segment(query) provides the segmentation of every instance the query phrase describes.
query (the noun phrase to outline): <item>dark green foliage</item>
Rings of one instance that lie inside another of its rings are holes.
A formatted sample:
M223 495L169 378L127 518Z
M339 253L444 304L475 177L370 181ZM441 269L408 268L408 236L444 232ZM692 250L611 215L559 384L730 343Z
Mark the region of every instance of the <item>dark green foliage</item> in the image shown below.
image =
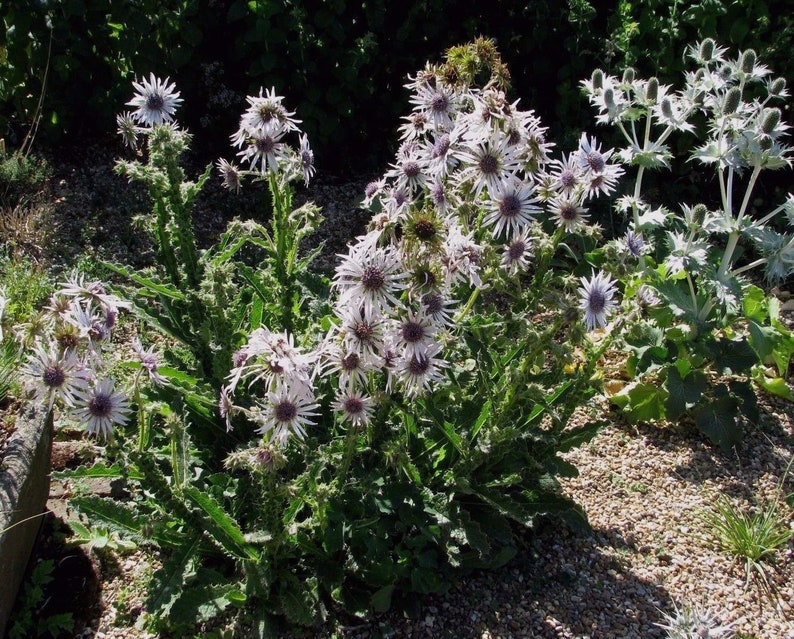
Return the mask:
M612 2L596 13L588 1L515 3L505 0L487 4L471 1L431 0L415 3L314 0L295 2L230 0L214 3L182 0L105 3L99 0L54 0L32 3L22 0L9 0L0 7L3 28L0 34L0 132L9 126L8 143L19 144L33 119L46 77L41 132L74 143L80 136L112 133L119 104L126 100L133 74L169 76L177 82L187 103L207 105L181 118L193 131L200 131L203 149L217 156L225 149L246 95L274 85L278 94L288 96L314 146L320 167L363 167L388 158L387 142L405 108L406 94L402 86L410 74L442 50L481 35L494 38L513 72L515 92L551 123L562 116L562 129L574 131L570 114L583 109L575 81L590 71Z

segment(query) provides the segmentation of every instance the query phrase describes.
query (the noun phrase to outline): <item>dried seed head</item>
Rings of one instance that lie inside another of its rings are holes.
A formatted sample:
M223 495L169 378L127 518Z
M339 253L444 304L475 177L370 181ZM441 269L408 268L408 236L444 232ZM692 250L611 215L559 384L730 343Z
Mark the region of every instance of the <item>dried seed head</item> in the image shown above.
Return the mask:
M727 115L735 113L737 110L741 100L742 92L738 85L730 88L725 97L723 113Z

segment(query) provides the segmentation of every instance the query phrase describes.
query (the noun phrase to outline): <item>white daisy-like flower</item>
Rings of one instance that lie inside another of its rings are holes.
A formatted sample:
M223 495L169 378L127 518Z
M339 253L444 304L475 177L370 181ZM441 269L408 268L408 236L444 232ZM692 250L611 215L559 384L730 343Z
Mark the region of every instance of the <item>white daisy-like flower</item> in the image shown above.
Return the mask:
M181 105L180 92L175 91L175 84L169 84L169 78L162 80L158 78L152 73L147 81L144 77L140 82L133 82L133 86L137 93L126 105L135 108L130 116L143 126L152 126L172 122L175 110Z
M360 353L337 345L330 345L325 351L322 364L325 372L337 375L340 389L350 391L367 386L368 376L377 370L379 363L375 356L365 351Z
M154 346L150 346L149 349L144 349L139 338L135 337L132 341L132 347L142 367L151 382L156 385L162 385L167 382L166 378L158 372L159 363L158 356L156 355Z
M250 130L247 140L248 146L236 154L244 161L250 161L250 170L257 170L257 165L262 175L278 172L279 162L287 157L282 139L286 132L283 128L273 131L262 128Z
M603 174L607 167L607 162L612 155L614 150L601 151L601 146L597 141L595 137L588 138L587 133L582 133L579 144L578 155L579 166L585 173L592 174Z
M392 165L390 170L384 176L388 178L395 178L397 189L404 189L408 191L412 194L422 189L427 180L423 159L419 155L417 149L411 148L399 154L398 162Z
M275 87L266 90L260 87L259 96L246 96L249 106L240 118L240 131L249 131L261 130L272 135L288 131L299 131L298 125L302 121L294 119L295 112L288 112L282 104L284 98L275 94Z
M238 192L241 188L242 184L241 177L240 168L224 159L220 158L216 164L217 169L222 178L223 186L231 191Z
M123 392L114 390L115 382L110 378L102 378L94 383L90 389L76 391L77 402L72 412L72 417L84 424L88 434L96 435L105 439L111 438L114 426L127 424L131 410L127 396Z
M433 177L437 178L442 178L446 176L457 166L458 162L456 148L456 141L452 134L444 132L432 136L425 140L419 151L426 164L428 173Z
M404 268L397 252L389 247L377 247L369 241L350 248L349 253L337 267L334 284L339 291L337 305L341 306L350 305L356 308L363 308L365 318L371 319L378 315L387 315L395 308L402 307L398 295L407 287L406 280L410 275Z
M339 306L333 311L341 319L342 323L339 329L341 333L344 347L358 353L368 353L375 356L382 350L384 335L382 318L378 316L366 317L363 307Z
M471 180L475 199L486 186L491 194L497 191L501 182L513 178L521 168L521 164L516 154L516 148L510 145L507 137L495 133L489 137L479 141L459 153L461 168L457 176L460 184Z
M318 416L316 410L319 406L312 397L291 392L287 389L282 389L278 392L267 394L268 403L254 414L254 419L261 425L257 431L260 435L268 436L271 441L282 447L286 446L291 436L295 436L302 441L306 435L305 428L312 423L312 418Z
M314 158L314 154L309 145L308 136L302 134L299 136L300 146L299 154L300 158L300 163L305 185L308 186L310 180L315 173Z
M550 212L555 219L557 226L563 228L570 233L575 232L588 221L588 216L585 209L578 200L564 197L557 197L551 202Z
M441 349L440 345L434 344L422 355L407 355L400 358L396 364L397 374L407 397L417 397L430 390L433 384L440 383L444 378L442 370L448 366L447 362L437 357Z
M66 406L74 406L77 397L76 393L87 388L92 373L83 366L73 350L68 350L60 357L53 346L45 347L41 345L36 345L25 364L21 367L20 371L35 394L35 400L43 403L51 410L57 398Z
M437 329L431 320L423 314L412 312L402 319L395 322L395 340L404 350L405 357L424 356L435 343L434 338Z
M500 237L503 233L508 234L518 233L528 225L540 210L534 203L538 202L538 198L534 196L534 188L529 184L524 183L516 179L509 179L498 183L498 188L489 192L490 199L489 204L489 210L482 223L487 227L493 227L492 232L494 237Z
M456 285L462 283L479 288L483 288L483 282L480 276L480 272L483 258L483 248L473 240L472 233L466 234L455 224L451 224L446 238L443 245L440 260L444 269L445 287L450 290Z
M528 226L520 232L513 235L505 247L500 262L500 266L506 270L509 274L514 276L522 272L526 271L533 253L533 243L529 235L530 230Z
M415 95L409 99L414 106L414 110L422 113L435 131L450 131L453 126L453 120L457 111L459 99L453 89L449 88L436 81L432 86L426 82L417 87Z
M561 159L552 160L551 163L553 168L550 173L550 188L554 190L561 195L570 198L582 190L584 184L583 173L579 163L579 158L577 153L572 153L567 155L563 154Z
M433 321L436 326L444 328L452 325L452 308L458 301L449 299L440 291L433 291L423 295L421 299L421 308L423 314Z
M580 280L582 285L579 290L579 308L585 315L584 319L589 331L598 327L605 327L607 322L607 314L616 308L614 298L616 291L616 284L608 274L601 272L597 274L593 273L591 278L581 277Z
M348 392L340 391L337 395L336 399L333 405L334 410L340 413L343 420L349 422L355 427L366 426L370 421L372 413L374 409L374 401L372 397L359 392Z

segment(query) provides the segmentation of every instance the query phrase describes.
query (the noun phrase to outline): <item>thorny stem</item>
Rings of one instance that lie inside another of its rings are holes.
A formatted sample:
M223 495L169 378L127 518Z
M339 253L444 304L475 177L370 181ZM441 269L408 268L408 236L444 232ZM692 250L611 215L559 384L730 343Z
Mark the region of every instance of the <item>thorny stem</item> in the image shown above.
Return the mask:
M138 451L143 452L148 446L151 433L149 420L145 411L143 402L141 398L140 387L141 369L136 374L133 382L134 394L134 400L138 408Z

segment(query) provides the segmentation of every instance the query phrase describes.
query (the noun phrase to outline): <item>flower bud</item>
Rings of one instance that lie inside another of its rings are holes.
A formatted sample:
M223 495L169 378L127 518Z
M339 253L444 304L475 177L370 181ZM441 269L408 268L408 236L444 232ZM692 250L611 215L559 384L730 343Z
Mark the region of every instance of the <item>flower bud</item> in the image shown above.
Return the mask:
M646 93L647 100L650 102L655 102L658 96L659 84L657 77L651 77L648 81Z
M700 58L704 61L710 61L713 56L715 47L715 43L713 39L708 38L703 40L701 44L700 43L699 54Z
M771 83L769 91L771 95L778 95L782 94L786 87L786 80L782 77L777 78Z
M723 112L726 115L735 113L737 111L741 98L742 92L738 85L730 88L725 96Z
M697 227L702 227L707 212L707 208L703 203L695 205L692 209L692 223Z
M746 74L751 74L754 70L757 57L756 53L753 49L749 49L742 53L741 57L740 66L742 72Z
M614 92L612 88L607 88L604 92L603 97L605 105L610 109L614 109L616 105L614 99Z
M761 129L764 134L769 135L773 132L779 123L781 118L781 111L777 108L768 108L763 110L761 125Z
M595 69L592 74L591 78L592 84L594 89L602 89L604 82L604 75L602 69Z
M627 67L623 73L622 82L626 84L630 84L634 82L635 76L635 70L631 67Z
M759 146L762 151L768 151L772 148L773 144L773 140L769 137L762 137L758 142Z
M673 120L674 117L671 100L666 96L662 101L660 107L661 105L661 111L664 117L669 120Z

